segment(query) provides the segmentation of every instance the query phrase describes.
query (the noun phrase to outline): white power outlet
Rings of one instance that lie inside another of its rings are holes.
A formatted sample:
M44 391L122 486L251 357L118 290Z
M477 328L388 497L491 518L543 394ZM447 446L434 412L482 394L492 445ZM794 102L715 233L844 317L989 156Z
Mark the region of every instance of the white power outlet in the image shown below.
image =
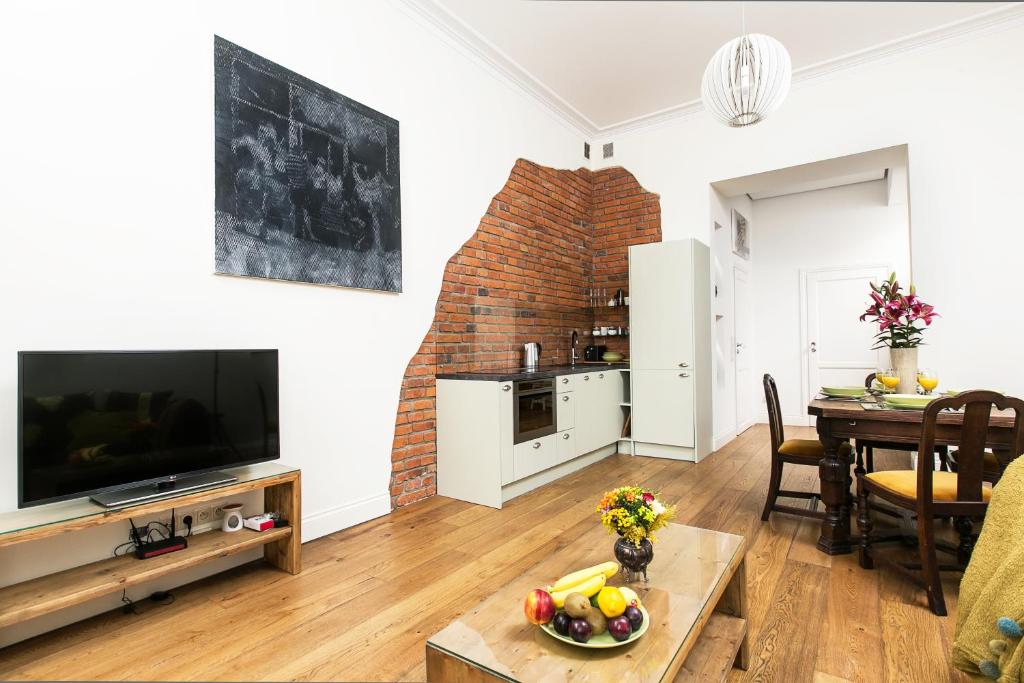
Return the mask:
M207 526L213 522L213 507L204 507L196 510L195 513L195 525L200 526Z

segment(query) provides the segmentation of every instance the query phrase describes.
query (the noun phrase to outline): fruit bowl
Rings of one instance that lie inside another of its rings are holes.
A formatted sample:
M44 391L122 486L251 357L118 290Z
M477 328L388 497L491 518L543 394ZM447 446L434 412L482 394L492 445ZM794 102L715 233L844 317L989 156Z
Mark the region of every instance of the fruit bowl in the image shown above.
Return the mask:
M551 637L571 645L584 648L603 649L616 647L628 644L642 637L648 630L650 623L649 615L643 606L638 606L643 616L643 622L638 630L633 631L629 637L622 641L616 641L607 630L599 635L593 636L586 642L579 642L568 636L563 636L556 631L552 623L541 624L540 628Z

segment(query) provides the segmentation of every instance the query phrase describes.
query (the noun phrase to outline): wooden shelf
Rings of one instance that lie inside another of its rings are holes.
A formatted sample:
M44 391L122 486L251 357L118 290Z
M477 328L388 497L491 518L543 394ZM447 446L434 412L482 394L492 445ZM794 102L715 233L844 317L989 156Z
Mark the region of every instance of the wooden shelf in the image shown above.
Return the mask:
M746 619L726 615L721 613L715 613L708 619L694 648L687 657L683 666L674 679L674 683L681 683L691 681L724 681L732 668L747 630Z
M186 549L149 559L141 560L132 555L110 558L5 587L0 589L0 628L77 604L222 557L229 556L250 548L261 546L290 537L293 531L290 526L261 532L245 529L235 532L212 531L188 538L190 544Z

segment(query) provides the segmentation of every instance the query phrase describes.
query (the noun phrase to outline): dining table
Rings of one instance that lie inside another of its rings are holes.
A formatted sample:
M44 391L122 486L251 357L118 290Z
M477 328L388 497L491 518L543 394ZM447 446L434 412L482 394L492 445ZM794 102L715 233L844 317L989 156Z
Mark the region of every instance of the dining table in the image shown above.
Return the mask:
M820 492L825 511L817 546L820 551L829 555L850 554L856 539L851 533L851 514L853 503L851 467L853 455L840 451L842 443L857 439L906 444L920 443L924 410L896 409L874 402L874 396L866 399L812 399L807 406L808 414L815 418L818 437L824 449L824 456L819 465ZM993 450L1002 468L1019 453L1013 453L1012 432L1014 424L1014 412L992 410L985 445ZM937 415L935 445L959 446L964 412L946 410Z

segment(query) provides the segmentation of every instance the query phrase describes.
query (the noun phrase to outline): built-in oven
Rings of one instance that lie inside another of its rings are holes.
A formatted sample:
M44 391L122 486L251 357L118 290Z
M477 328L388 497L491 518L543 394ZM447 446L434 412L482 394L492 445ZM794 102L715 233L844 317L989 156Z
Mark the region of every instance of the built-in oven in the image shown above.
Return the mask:
M514 444L552 434L557 431L556 416L556 392L554 378L519 380L514 382Z

